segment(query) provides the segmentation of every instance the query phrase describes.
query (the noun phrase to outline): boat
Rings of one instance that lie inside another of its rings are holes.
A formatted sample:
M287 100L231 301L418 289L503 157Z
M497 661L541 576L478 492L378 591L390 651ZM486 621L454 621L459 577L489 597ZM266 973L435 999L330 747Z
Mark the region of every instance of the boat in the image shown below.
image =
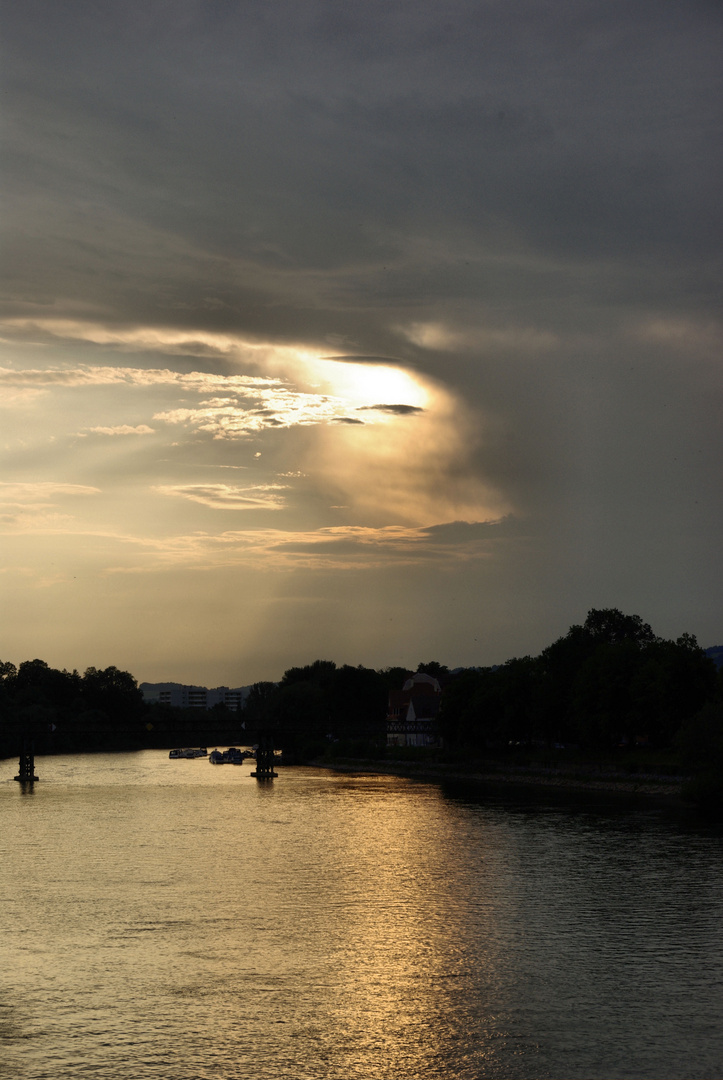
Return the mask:
M209 754L208 759L211 764L222 764L226 763L237 764L241 764L248 758L253 756L252 752L234 747L231 747L226 750L222 751L215 749Z
M180 748L172 749L169 753L169 759L193 759L207 756L207 751L205 747L201 747L197 748Z

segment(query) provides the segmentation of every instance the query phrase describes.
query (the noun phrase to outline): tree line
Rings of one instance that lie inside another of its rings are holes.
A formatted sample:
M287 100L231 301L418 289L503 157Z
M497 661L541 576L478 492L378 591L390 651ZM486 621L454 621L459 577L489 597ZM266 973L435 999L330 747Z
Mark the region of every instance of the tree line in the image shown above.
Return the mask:
M441 728L447 743L480 750L512 744L571 745L601 751L623 746L647 746L658 749L671 748L707 703L721 703L721 681L715 665L689 633L673 641L658 637L639 616L622 614L618 609L592 609L583 625L572 625L566 634L544 649L539 656L510 659L500 667L466 670L448 684L443 697Z
M112 666L101 670L91 666L83 673L51 668L45 661L35 659L22 662L17 668L13 663L0 661L0 752L4 757L17 753L25 740L36 744L38 752L134 748L138 743L146 712L143 696L131 674Z
M520 747L577 748L604 755L620 748L675 751L685 767L723 771L723 675L690 634L671 641L658 637L640 617L611 609L592 609L583 624L573 626L537 656L518 657L498 666L449 670L437 661L418 664L417 669L439 678L443 691L437 730L445 753L477 756L507 754ZM222 704L207 711L146 704L132 674L115 668L59 671L36 659L18 665L0 662L0 751L6 756L16 753L23 737L33 737L38 753L256 741L260 732L269 731L290 760L307 760L329 751L350 756L383 756L386 751L386 710L390 691L400 689L411 672L403 666L377 670L322 660L286 670L279 682L256 682L251 688L242 714L233 714Z

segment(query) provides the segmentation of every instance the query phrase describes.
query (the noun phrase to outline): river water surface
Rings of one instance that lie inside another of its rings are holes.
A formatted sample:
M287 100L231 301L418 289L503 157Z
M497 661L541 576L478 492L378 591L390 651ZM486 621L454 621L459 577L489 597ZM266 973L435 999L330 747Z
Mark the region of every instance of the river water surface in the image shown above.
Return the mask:
M250 778L251 766L210 766L206 760L170 761L165 751L35 759L40 782L26 790L12 780L18 762L0 762L2 962L0 966L0 1076L5 1080L97 1077L106 1080L236 1080L401 1080L501 1078L638 1078L710 1080L723 1076L723 837L686 824L658 809L569 799L534 803L509 794L494 798L391 776L347 775L312 768L282 769L278 780L263 783Z

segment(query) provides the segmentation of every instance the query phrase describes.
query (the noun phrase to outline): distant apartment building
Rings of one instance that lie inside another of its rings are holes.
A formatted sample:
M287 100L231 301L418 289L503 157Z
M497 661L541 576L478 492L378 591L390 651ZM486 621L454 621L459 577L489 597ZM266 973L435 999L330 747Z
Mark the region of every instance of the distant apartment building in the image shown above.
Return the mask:
M417 673L405 681L401 690L390 692L386 721L388 746L414 746L419 747L440 745L436 723L441 701L441 687L437 678L421 673Z
M222 704L235 713L243 708L244 688L230 688L223 686L210 689L200 686L175 683L140 683L145 702L162 704L180 708L210 709L218 704Z

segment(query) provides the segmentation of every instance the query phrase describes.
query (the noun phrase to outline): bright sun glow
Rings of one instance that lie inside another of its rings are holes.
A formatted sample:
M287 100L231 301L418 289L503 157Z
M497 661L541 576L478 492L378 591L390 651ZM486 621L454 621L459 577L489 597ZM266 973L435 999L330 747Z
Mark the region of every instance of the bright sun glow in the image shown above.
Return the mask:
M305 365L315 373L320 383L335 395L346 399L357 408L378 405L405 405L421 408L427 408L432 394L413 374L401 368L388 365L308 358L304 358Z

